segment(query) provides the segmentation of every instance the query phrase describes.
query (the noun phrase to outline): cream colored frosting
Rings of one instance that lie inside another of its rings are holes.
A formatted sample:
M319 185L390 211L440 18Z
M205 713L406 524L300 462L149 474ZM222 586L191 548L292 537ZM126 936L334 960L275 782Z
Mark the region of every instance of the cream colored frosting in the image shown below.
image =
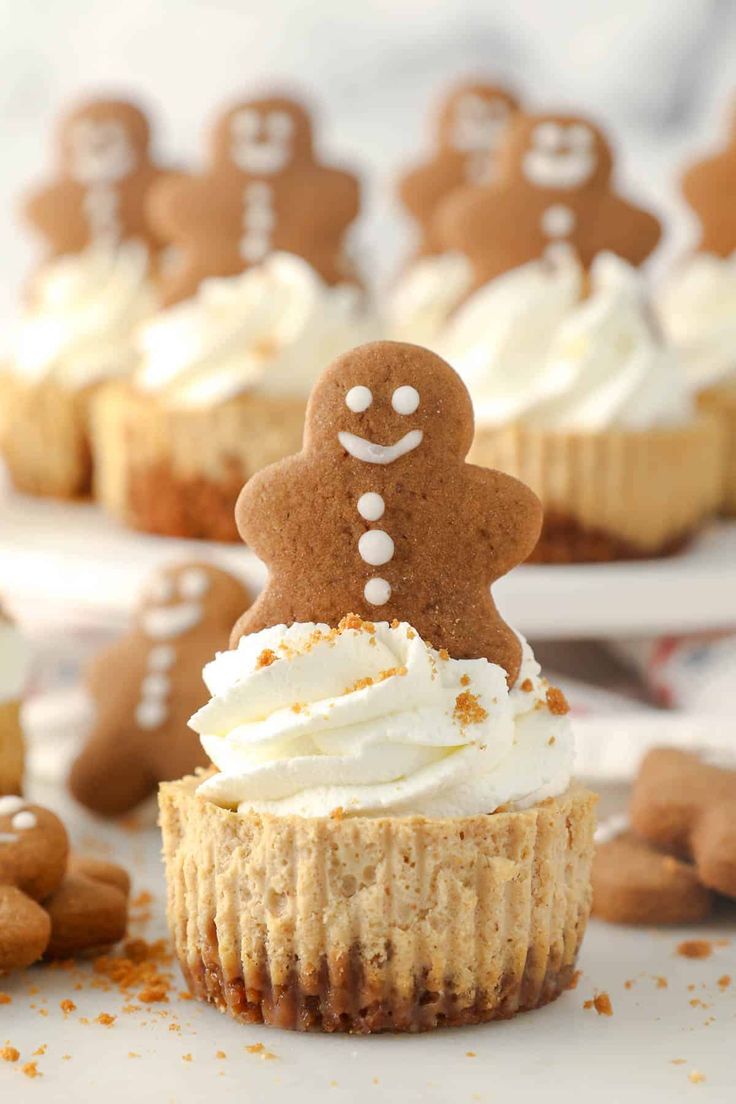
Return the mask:
M478 424L493 426L511 421L563 431L596 431L613 428L635 430L682 424L692 416L692 404L680 360L663 339L645 297L641 278L634 268L613 254L599 254L591 268L589 294L583 299L584 273L572 254L532 262L499 277L475 293L450 321L439 350L462 375L472 395Z
M81 388L130 371L137 363L132 337L137 327L155 311L158 301L149 273L148 253L142 243L129 240L115 249L95 247L78 254L62 256L45 266L34 281L31 304L17 325L12 341L10 369L32 383L50 378L71 389Z
M303 258L278 252L239 276L205 280L195 297L162 312L142 330L140 340L143 362L135 378L139 388L160 393L173 405L204 406L222 402L245 391L306 398L319 372L336 356L377 334L359 289L352 285L328 286Z
M0 703L18 700L22 695L28 673L30 662L30 650L27 642L13 622L7 618L0 607Z
M664 329L681 354L690 385L698 391L726 380L736 380L736 253L724 258L711 254L696 254L683 264L665 284L658 299L658 308Z
M470 291L472 284L472 268L468 259L461 253L447 253L420 259L409 267L395 287L387 305L387 322L392 339L423 345L431 348L435 347L451 315Z
M573 740L568 718L548 710L545 683L528 645L522 640L523 660L517 685L509 692L504 669L483 659L459 660L443 657L406 623L369 624L348 618L337 630L314 624L280 625L242 638L236 649L219 654L203 671L212 699L189 721L220 772L201 784L199 793L225 808L320 817L340 809L343 815L399 815L462 816L490 812L509 802L520 808L565 791L572 772Z

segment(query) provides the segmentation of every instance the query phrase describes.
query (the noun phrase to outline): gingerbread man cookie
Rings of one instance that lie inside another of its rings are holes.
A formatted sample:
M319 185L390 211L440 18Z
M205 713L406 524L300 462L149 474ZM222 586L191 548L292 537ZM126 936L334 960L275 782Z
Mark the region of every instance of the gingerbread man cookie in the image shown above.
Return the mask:
M600 251L610 250L635 265L641 264L656 246L662 232L657 218L619 197L611 188L612 154L603 132L587 119L569 116L515 114L498 155L497 179L488 186L471 186L455 192L440 204L433 223L433 232L444 249L464 252L473 264L476 286L480 286L502 273L560 248L571 249L587 268Z
M196 736L187 726L188 717L208 699L201 675L202 669L218 650L226 649L231 626L250 598L243 585L223 570L206 563L185 563L158 572L148 585L129 634L98 656L89 672L88 682L97 710L96 722L86 745L72 767L69 785L76 799L94 811L108 816L124 813L155 792L159 782L177 778L208 763Z
M611 923L652 925L693 923L705 919L712 911L714 896L700 881L693 865L657 850L630 830L627 819L612 818L611 822L600 825L596 835L596 850L592 870L593 900L592 914Z
M127 931L128 903L130 880L126 871L117 865L106 861L72 855L69 861L67 872L59 888L43 903L51 923L50 939L44 951L44 959L58 959L74 957L110 947L122 939Z
M345 253L345 234L359 212L359 186L355 175L320 164L314 157L310 118L303 106L287 98L267 98L242 102L229 109L214 126L210 168L200 176L178 176L162 183L151 195L149 211L157 230L176 248L179 260L164 280L164 296L168 304L194 294L200 282L207 277L234 275L261 262L272 251L281 250L296 254L307 260L329 285L354 278Z
M441 358L416 345L375 341L338 358L318 379L308 403L303 451L257 473L243 488L235 511L242 538L270 567L266 589L234 628L232 647L242 635L281 623L322 622L335 626L350 611L368 620L408 620L424 639L456 658L484 657L503 666L513 684L521 662L518 636L501 620L490 595L490 585L530 554L541 527L541 507L535 495L514 477L464 463L473 438L473 416L470 398L460 378Z
M62 883L67 868L68 842L66 831L62 823L52 812L39 806L27 804L20 796L0 797L0 972L28 966L43 955L51 936L51 920L40 903L56 891Z
M691 166L684 174L682 180L682 190L685 198L698 217L701 228L701 235L697 249L723 257L729 257L736 249L736 206L732 199L736 191L736 120L734 118L726 145L717 153Z
M445 99L438 114L436 132L436 151L430 160L408 172L399 182L399 197L419 225L422 235L419 246L419 255L437 253L442 249L432 232L432 218L441 200L459 186L488 184L494 179L498 149L512 115L518 108L518 102L510 92L498 85L476 82L466 82L452 90Z
M116 247L122 241L134 238L145 242L153 252L160 248L161 242L148 223L145 213L146 196L153 183L166 173L151 161L149 150L149 124L143 112L132 103L115 100L94 100L80 105L61 119L58 132L59 179L30 196L24 204L25 215L46 240L51 257L81 251L90 246Z
M736 898L736 770L710 764L698 755L671 748L658 748L649 752L643 762L633 791L630 810L633 828L646 842L667 852L692 860L699 878L704 885L727 896Z

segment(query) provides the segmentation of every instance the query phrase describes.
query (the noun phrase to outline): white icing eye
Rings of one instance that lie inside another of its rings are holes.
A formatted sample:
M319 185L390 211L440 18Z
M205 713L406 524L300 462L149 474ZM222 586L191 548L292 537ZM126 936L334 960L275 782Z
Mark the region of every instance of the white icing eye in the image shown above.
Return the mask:
M594 135L588 126L581 123L570 125L567 130L567 135L569 144L578 150L589 150L593 145Z
M375 492L365 492L359 499L357 505L358 512L362 518L368 521L377 521L383 516L385 509L385 504L381 495Z
M367 581L364 588L364 596L367 602L372 605L379 606L384 605L389 599L391 595L391 587L388 581L379 577L374 577Z
M409 415L415 412L419 406L420 398L418 391L414 387L405 385L398 388L393 392L392 399L392 406L395 411L402 415Z
M183 573L179 579L178 586L180 594L188 599L197 599L203 597L208 591L210 587L210 582L207 573L203 570L199 568L189 568Z
M562 129L556 122L548 121L537 125L534 129L533 134L533 142L537 147L546 151L551 151L556 150L560 142L562 135Z
M268 115L267 126L270 133L273 137L280 139L284 139L290 136L293 130L293 121L291 116L285 111L273 111Z
M148 598L155 603L164 603L169 602L175 597L175 587L173 581L169 578L165 576L160 576L152 581L147 591Z
M351 388L347 393L345 399L345 403L350 410L355 413L361 413L368 409L373 401L373 396L371 390L364 386L360 385Z
M14 815L11 822L12 827L17 830L29 830L37 827L37 819L34 813L28 810L23 810Z
M24 807L25 803L21 797L14 795L0 796L0 816L11 816L17 813Z

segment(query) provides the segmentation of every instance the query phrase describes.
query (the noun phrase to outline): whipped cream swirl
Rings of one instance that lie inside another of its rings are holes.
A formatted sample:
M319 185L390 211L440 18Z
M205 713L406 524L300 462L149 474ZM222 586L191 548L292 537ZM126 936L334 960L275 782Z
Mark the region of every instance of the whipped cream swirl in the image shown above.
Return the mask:
M79 389L132 370L137 362L133 338L136 328L155 311L158 301L150 276L147 250L141 242L130 240L115 248L93 247L79 254L61 256L44 267L34 281L30 306L19 322L12 339L10 369L31 383L50 378L71 389Z
M239 276L204 280L196 296L160 313L141 333L140 344L143 360L135 379L139 389L160 392L171 405L190 407L214 405L246 391L306 398L319 373L334 357L376 335L360 289L352 285L328 286L304 259L287 253L276 253Z
M472 284L472 266L463 253L446 253L420 259L411 265L398 282L387 305L387 321L391 338L435 348L451 315L470 291Z
M200 784L199 793L220 805L239 810L307 816L346 815L399 815L460 816L489 813L508 803L520 808L566 790L572 772L573 744L568 716L547 707L547 687L529 647L523 640L523 662L517 685L509 692L504 669L483 659L455 660L427 645L408 623L367 623L350 616L336 629L314 624L280 625L242 638L236 649L221 653L205 668L204 679L213 698L189 721L219 772Z
M666 333L681 354L690 385L697 391L726 381L736 383L736 252L725 258L711 254L696 254L683 264L664 286L658 300L659 313Z

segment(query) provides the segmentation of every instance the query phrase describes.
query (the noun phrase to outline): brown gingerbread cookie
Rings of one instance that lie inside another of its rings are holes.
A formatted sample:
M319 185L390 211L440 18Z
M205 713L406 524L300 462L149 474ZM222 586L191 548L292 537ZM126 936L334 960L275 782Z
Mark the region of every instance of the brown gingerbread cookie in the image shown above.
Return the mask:
M731 201L736 191L736 116L732 122L726 143L717 153L694 164L682 176L682 190L685 198L700 220L701 235L697 248L701 251L727 257L736 250L736 205Z
M345 253L345 234L359 212L359 186L355 175L320 164L314 157L311 121L303 105L282 96L239 102L224 113L213 129L210 167L198 176L181 175L159 184L150 197L149 212L156 228L176 248L178 260L164 279L164 298L169 304L194 294L200 282L207 277L234 275L262 261L271 251L284 250L305 258L330 285L355 278Z
M244 541L270 566L266 589L234 628L232 645L243 635L281 623L322 621L335 627L349 611L369 620L408 620L423 638L457 658L483 657L504 667L512 684L519 670L520 646L517 636L501 619L490 595L490 585L529 555L540 533L540 502L526 486L508 475L464 463L473 437L473 409L465 385L444 360L423 348L395 342L374 342L339 357L318 379L308 403L303 451L256 474L242 489L235 516Z
M408 172L399 180L398 195L421 229L419 256L440 252L442 245L433 237L432 220L439 203L453 190L464 185L482 185L490 183L495 177L497 151L512 115L518 108L518 101L509 91L498 85L479 82L465 82L452 89L442 102L436 118L436 148L431 158Z
M51 923L48 915L40 903L56 891L62 883L67 868L68 838L62 822L51 811L14 796L0 797L0 972L26 967L41 957L47 947L51 933Z
M127 927L130 880L126 871L115 864L106 861L72 855L64 879L43 905L50 918L51 926L49 941L44 951L44 959L70 958L107 948L118 942L124 937Z
M635 265L641 264L656 246L662 233L658 219L631 204L611 190L612 152L602 131L588 119L572 116L515 114L498 155L498 171L495 181L486 186L472 186L453 192L438 208L431 230L444 249L465 252L474 268L476 286L480 286L502 273L562 247L572 249L586 268L600 251L610 250Z
M145 215L145 199L153 183L166 173L151 160L149 149L150 133L147 117L134 103L118 100L97 99L80 104L62 117L58 129L58 179L30 195L24 204L25 216L47 241L50 257L79 252L92 245L114 246L127 239L141 239L155 252L162 244Z
M699 878L705 886L727 896L736 898L736 770L710 764L697 754L670 748L656 748L646 755L633 789L630 809L632 825L637 834L652 845L672 854L692 860Z
M600 827L592 872L593 900L592 914L611 923L639 925L684 924L703 920L711 913L714 896L700 881L693 865L656 849L641 839L624 824L613 823L609 827L605 822Z
M228 573L207 563L183 563L157 572L145 590L143 600L128 634L97 657L88 674L88 684L98 710L93 731L71 770L70 789L79 802L103 815L118 815L132 808L154 792L160 781L177 778L208 762L195 735L188 727L187 720L208 698L201 674L204 664L227 645L231 625L250 599L245 587Z

